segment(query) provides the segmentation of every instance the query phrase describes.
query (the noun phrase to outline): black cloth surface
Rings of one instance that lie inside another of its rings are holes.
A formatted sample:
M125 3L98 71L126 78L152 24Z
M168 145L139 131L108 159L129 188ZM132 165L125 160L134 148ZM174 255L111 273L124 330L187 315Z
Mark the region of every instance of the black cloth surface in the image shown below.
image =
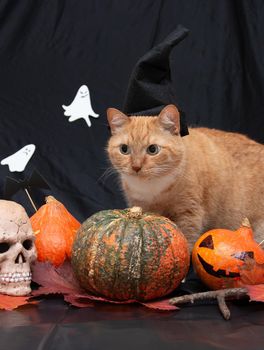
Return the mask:
M21 180L29 178L35 168L49 184L51 190L31 188L32 197L38 207L43 204L44 196L51 193L62 202L77 219L82 221L98 210L126 207L116 176L109 174L105 147L109 134L105 112L108 107L122 108L130 75L137 60L161 41L180 24L189 29L189 36L174 48L171 54L171 75L176 97L175 104L186 113L187 122L192 126L204 126L245 133L257 141L264 142L263 122L264 108L264 8L262 0L223 0L219 1L203 0L105 0L101 1L93 0L0 0L0 162L29 144L35 145L35 152L23 171L11 170L7 164L0 164L0 197L3 198L6 176ZM105 349L143 348L164 349L262 349L264 341L263 327L264 323L263 303L231 303L232 320L225 322L219 313L216 305L209 303L197 306L185 306L178 312L154 312L138 306L99 305L91 309L78 309L68 306L59 299L51 299L34 306L30 306L10 312L0 310L0 349ZM92 110L100 117L90 116L91 128L86 115L75 120L74 112L80 108L78 101L69 108L76 96L81 100L83 84L89 87ZM29 215L33 214L33 210L24 192L20 191L11 198L25 207Z
M255 304L229 304L233 319L225 322L214 304L187 306L182 307L180 311L160 312L150 310L140 306L118 305L98 305L94 308L80 309L66 306L61 300L52 299L42 302L38 307L30 306L20 310L0 312L0 349L19 350L29 349L48 350L68 350L72 349L85 350L91 349L96 350L111 349L109 350L137 349L170 350L174 349L191 350L223 349L228 350L238 349L243 350L263 350L264 305Z

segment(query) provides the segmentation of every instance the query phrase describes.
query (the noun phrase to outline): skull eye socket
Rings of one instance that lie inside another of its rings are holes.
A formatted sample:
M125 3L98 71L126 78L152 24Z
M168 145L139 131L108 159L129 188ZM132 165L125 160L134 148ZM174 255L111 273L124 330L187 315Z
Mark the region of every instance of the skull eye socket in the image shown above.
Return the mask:
M1 244L0 242L0 254L3 253L7 252L9 250L10 246L10 244L6 242L2 242Z
M32 248L33 244L32 240L28 239L27 239L23 242L23 246L26 250L30 250Z

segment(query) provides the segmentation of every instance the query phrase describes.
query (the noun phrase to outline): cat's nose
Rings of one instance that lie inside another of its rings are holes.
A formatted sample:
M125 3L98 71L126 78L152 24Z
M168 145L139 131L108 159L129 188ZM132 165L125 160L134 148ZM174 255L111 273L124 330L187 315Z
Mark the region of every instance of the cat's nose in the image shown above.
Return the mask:
M138 173L141 169L141 166L135 165L133 165L132 168L134 171Z

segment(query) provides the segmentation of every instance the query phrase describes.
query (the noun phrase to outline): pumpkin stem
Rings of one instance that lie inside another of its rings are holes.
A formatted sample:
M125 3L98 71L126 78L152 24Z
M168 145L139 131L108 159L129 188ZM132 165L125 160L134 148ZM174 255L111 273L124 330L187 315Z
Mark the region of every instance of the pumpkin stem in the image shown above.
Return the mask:
M48 203L53 202L51 201L56 201L55 197L54 197L50 195L46 197L45 198L45 202Z
M128 212L127 214L128 218L141 218L143 213L143 211L141 207L135 207L137 206L130 208L129 207Z
M251 228L251 225L248 218L244 218L241 224L241 226L249 228Z

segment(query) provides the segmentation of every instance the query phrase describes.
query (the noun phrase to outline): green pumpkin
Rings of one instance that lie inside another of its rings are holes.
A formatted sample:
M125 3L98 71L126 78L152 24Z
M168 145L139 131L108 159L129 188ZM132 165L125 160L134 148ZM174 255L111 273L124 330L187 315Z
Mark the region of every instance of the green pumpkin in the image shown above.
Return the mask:
M84 222L77 233L72 250L72 264L74 272L82 287L91 293L115 300L138 300L143 301L157 298L166 295L175 289L186 275L189 267L189 254L187 242L184 236L173 222L166 218L152 213L142 213L141 208L136 207L131 209L117 210L107 210L96 213Z

